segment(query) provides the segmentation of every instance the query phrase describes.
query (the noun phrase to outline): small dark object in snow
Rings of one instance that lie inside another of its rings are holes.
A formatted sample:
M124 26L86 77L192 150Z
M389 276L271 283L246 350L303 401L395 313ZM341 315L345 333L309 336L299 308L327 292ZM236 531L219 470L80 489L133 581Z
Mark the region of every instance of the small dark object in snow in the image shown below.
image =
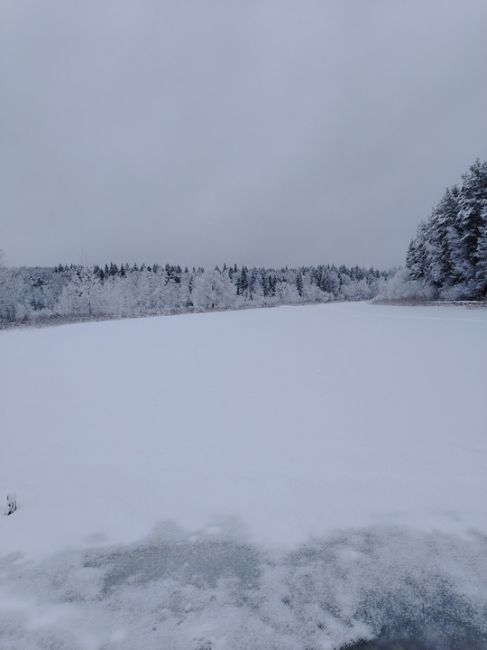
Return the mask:
M6 515L10 515L14 513L15 512L17 508L17 504L15 492L10 494L7 494L7 507L5 513Z

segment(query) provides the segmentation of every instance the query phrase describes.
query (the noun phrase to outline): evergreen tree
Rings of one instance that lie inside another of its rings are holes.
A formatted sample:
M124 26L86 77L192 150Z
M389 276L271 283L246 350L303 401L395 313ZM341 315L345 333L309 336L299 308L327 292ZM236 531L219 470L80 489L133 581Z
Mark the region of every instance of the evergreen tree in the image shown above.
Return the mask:
M249 287L249 282L247 269L243 265L237 285L237 295L245 295Z
M299 296L302 297L303 295L303 278L301 272L298 272L297 276L296 277L296 286Z
M455 186L446 191L428 220L420 224L416 238L410 243L406 257L406 265L411 280L422 280L432 287L451 295L475 298L485 295L487 281L485 232L487 225L487 162L481 162L477 160L463 177L463 182L460 188Z
M480 297L487 297L487 218L480 229L476 254L477 261L476 280L477 289Z
M482 163L478 159L463 178L463 182L459 199L459 209L458 220L462 243L464 247L466 261L469 272L469 280L475 277L478 258L477 246L481 230L487 218L487 162Z
M447 189L434 212L433 216L434 222L431 239L431 276L434 283L438 286L445 286L452 283L454 273L451 246L451 241L449 236L450 230L456 224L458 217L458 188L454 186L451 190Z

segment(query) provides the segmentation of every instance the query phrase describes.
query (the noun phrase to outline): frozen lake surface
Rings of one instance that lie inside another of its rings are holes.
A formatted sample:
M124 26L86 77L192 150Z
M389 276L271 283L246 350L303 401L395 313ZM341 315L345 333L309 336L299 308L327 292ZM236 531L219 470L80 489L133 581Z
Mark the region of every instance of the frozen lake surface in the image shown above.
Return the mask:
M2 452L0 462L0 494L16 491L19 511L0 520L0 648L126 649L181 648L192 650L259 648L318 650L373 638L415 639L417 648L486 648L487 592L487 311L452 307L392 307L350 303L105 322L0 332Z

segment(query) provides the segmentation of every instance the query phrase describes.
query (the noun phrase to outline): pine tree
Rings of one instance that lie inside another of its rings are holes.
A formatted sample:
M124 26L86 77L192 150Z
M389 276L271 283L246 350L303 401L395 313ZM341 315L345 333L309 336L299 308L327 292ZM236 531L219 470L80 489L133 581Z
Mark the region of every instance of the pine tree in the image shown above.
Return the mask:
M420 264L419 245L417 240L413 239L410 243L408 249L406 257L406 266L409 272L412 279L415 280L422 278L422 268Z
M487 297L487 218L480 230L477 246L476 256L477 260L476 275L476 284L478 292L481 297Z
M451 190L448 188L433 213L433 226L431 236L431 276L434 283L438 286L446 286L452 284L454 280L453 264L451 246L449 235L450 228L454 226L458 218L458 189L455 185Z
M299 296L302 297L303 295L303 278L301 272L297 272L299 273L296 276L296 286Z
M237 284L237 295L246 295L249 285L248 273L246 268L247 267L243 266Z
M487 217L487 162L481 163L478 159L464 176L459 199L459 208L458 221L461 240L464 247L468 276L467 280L472 280L476 277L477 255L477 248L481 230Z

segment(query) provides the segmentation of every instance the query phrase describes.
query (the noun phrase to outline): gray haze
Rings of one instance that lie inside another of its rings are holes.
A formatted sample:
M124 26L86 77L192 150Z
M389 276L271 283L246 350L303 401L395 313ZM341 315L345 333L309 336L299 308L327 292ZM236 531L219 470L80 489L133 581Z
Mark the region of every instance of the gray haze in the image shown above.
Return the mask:
M52 264L60 262L150 261L211 265L221 261L263 265L292 265L325 262L386 266L399 264L419 220L427 215L446 185L454 183L476 157L487 158L487 0L171 0L0 0L0 243L10 264Z

